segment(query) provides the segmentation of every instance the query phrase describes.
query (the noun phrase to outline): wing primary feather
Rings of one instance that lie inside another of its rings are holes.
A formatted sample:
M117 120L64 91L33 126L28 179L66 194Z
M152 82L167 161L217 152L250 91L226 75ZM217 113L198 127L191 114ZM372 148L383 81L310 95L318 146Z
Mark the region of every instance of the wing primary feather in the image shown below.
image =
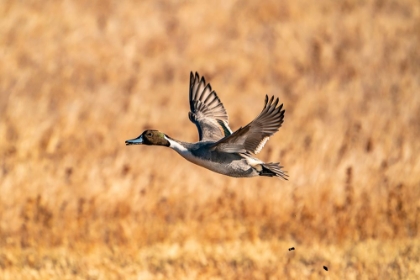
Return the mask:
M231 134L231 130L228 125L228 117L226 111L217 94L212 88L210 84L206 83L205 78L200 76L197 72L190 72L190 92L189 90L190 112L189 119L194 123L195 123L199 131L200 141L217 141Z
M283 104L279 104L279 98L275 98L274 96L269 97L266 94L264 106L260 114L251 122L246 126L239 129L229 136L220 140L214 144L212 148L228 152L241 152L246 151L254 154L259 153L269 139L270 136L277 132L283 123L284 115Z

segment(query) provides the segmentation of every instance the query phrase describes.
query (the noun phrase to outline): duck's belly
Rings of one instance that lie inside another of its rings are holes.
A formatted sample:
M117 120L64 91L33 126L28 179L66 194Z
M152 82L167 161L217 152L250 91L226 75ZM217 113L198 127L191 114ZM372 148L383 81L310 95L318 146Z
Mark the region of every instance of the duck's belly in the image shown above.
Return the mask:
M249 177L258 176L259 172L249 164L246 159L236 155L231 154L228 158L226 157L222 158L218 157L215 160L210 157L203 159L198 158L191 154L187 155L181 155L186 159L191 162L195 164L221 174L233 177Z

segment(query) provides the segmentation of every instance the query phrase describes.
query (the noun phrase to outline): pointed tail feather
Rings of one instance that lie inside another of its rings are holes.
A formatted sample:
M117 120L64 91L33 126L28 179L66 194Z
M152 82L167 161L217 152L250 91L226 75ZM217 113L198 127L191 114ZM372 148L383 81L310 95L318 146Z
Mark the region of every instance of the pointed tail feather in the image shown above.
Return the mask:
M284 170L282 170L282 167L284 166L280 166L279 163L265 163L260 166L262 166L262 170L261 170L259 175L262 176L274 177L274 176L283 178L284 180L288 180L288 176Z

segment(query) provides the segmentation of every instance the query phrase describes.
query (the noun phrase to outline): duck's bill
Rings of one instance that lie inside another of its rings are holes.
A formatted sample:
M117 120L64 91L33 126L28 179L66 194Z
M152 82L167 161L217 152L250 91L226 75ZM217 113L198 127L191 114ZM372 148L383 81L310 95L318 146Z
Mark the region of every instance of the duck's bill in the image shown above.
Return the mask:
M139 145L143 144L143 138L141 134L140 136L134 139L128 140L125 141L125 144L128 145Z

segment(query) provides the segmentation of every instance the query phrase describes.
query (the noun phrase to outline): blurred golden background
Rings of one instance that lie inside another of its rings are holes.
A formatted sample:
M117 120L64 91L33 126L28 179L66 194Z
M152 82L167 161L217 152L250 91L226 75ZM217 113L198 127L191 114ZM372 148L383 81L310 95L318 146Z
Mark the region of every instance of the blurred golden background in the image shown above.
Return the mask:
M378 279L415 279L420 277L420 159L420 6L418 0L268 1L12 1L0 1L0 279ZM137 136L145 129L158 129L177 139L193 142L198 138L196 127L187 119L189 71L198 71L216 90L230 116L230 126L234 130L252 120L262 109L265 94L278 96L286 109L285 124L258 156L265 161L281 161L290 176L289 182L273 178L234 179L214 173L185 161L173 151L161 147L125 146L123 141Z

